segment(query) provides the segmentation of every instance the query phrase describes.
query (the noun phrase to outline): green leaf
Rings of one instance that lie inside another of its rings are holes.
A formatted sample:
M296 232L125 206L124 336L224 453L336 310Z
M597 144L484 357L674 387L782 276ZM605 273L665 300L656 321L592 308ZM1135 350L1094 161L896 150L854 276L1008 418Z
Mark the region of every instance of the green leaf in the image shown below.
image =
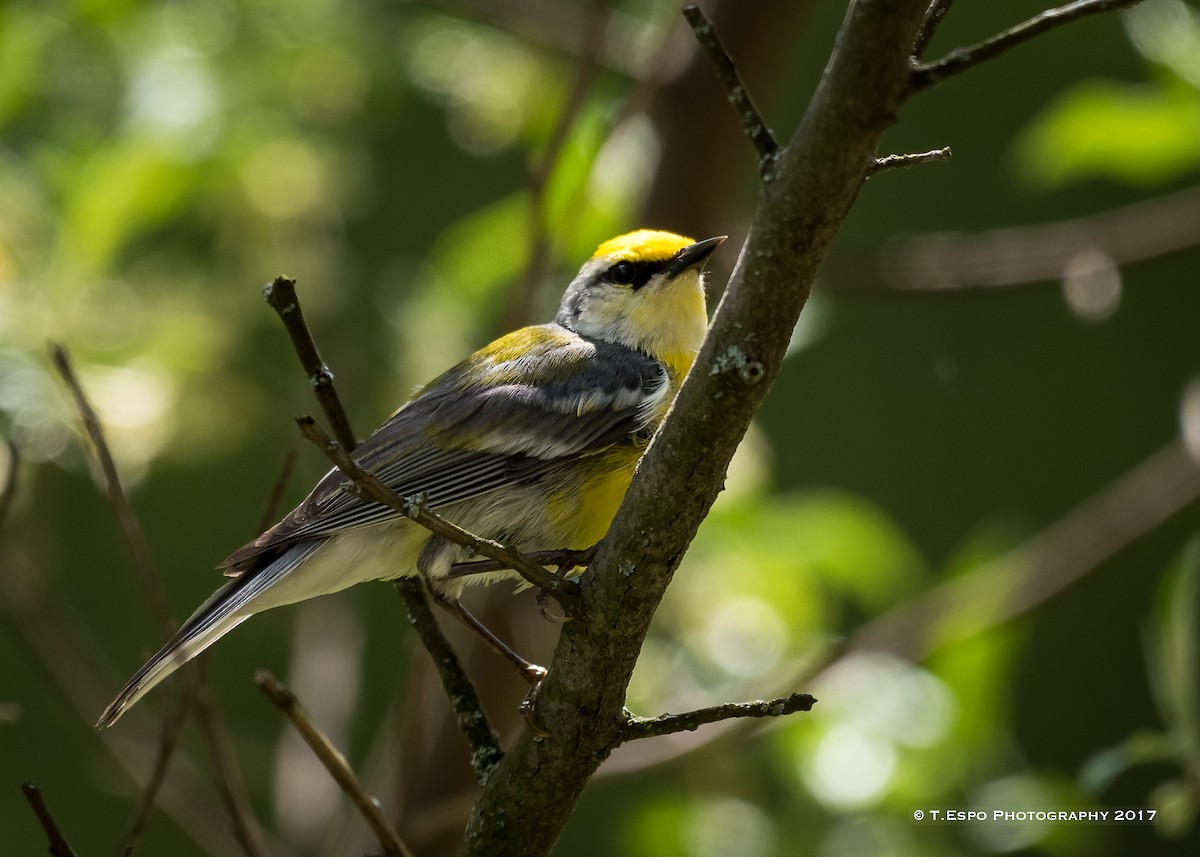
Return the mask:
M1151 627L1147 634L1147 655L1149 676L1156 700L1165 723L1178 743L1183 765L1200 772L1200 636L1200 535L1191 539L1172 564L1158 590Z
M529 257L529 194L522 191L510 195L462 218L442 233L429 255L430 260L455 293L470 305L490 304L503 298L502 286L507 286L520 274Z
M85 275L103 274L114 263L120 250L141 231L170 217L186 199L196 176L194 167L150 142L136 139L99 151L71 175L58 177L71 183L66 209L65 224L59 249L60 258Z
M1200 92L1176 82L1165 85L1128 85L1110 81L1097 80L1082 83L1065 92L1025 129L1016 141L1013 152L1019 174L1028 182L1045 187L1058 187L1089 178L1106 178L1134 186L1147 187L1161 185L1200 167Z
M1197 789L1193 784L1181 779L1172 779L1158 785L1150 794L1147 803L1158 810L1154 820L1157 829L1167 836L1173 838L1181 838L1191 832L1196 822L1199 811Z

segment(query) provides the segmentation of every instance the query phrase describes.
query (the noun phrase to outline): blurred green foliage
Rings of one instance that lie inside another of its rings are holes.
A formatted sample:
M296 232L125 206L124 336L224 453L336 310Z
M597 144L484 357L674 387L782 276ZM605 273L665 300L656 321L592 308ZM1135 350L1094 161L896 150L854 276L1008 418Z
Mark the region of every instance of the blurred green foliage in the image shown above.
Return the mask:
M1016 150L1021 171L1032 179L1052 186L1100 175L1136 186L1154 187L1200 169L1200 13L1181 0L1154 0L1123 12L1130 41L1146 59L1156 65L1156 75L1136 85L1107 80L1090 80L1064 91L1025 131Z
M953 162L872 179L842 234L781 379L733 465L728 486L678 573L634 677L629 705L643 714L806 689L821 700L812 712L654 764L649 744L617 756L631 772L597 779L563 838L559 854L640 857L1194 853L1198 783L1196 556L1196 504L1027 615L993 625L993 602L963 604L919 658L838 649L864 624L1004 556L1179 433L1182 390L1200 368L1195 343L1197 247L1119 271L1115 309L1102 317L1079 312L1054 284L948 294L887 292L855 266L895 234L1039 224L1129 205L1195 184L1200 135L1197 8L1180 0L1150 0L1138 8L1044 37L913 102L887 141L896 151L951 144ZM15 785L36 780L81 854L109 849L125 827L137 790L88 724L154 640L111 517L89 474L73 412L44 355L48 339L69 345L100 415L179 615L186 615L219 581L209 569L254 532L287 446L297 446L290 416L314 408L283 336L257 292L275 273L291 273L361 434L413 389L488 338L528 289L536 320L548 316L563 282L601 239L643 224L659 165L737 126L716 89L672 138L652 94L670 80L671 45L690 44L671 2L615 2L591 61L559 25L595 14L587 3L545 4L532 24L515 4L349 4L318 0L177 0L161 3L12 1L0 7L0 430L21 446L21 479L0 545L0 809L7 853L34 853L45 844ZM357 853L370 845L339 797L292 774L286 731L245 680L260 665L302 682L305 664L328 657L339 683L313 684L344 703L338 743L386 794L406 670L399 604L378 584L336 597L318 622L297 608L258 617L223 643L211 670L274 853ZM749 82L781 137L799 116L831 46L843 3L809 4L769 75ZM222 853L221 813L203 766L203 745L189 732L166 817L155 816L138 853ZM1156 805L1158 827L914 824L915 808L1064 808ZM932 52L973 41L1042 8L1022 3L955 5ZM644 223L691 232L712 221L738 236L755 197L749 148L722 166L739 191L685 223ZM150 713L107 736L126 754L155 735ZM324 465L305 452L286 499L295 502ZM578 66L596 63L577 111L564 117ZM422 760L431 771L460 759ZM305 834L303 818L330 821ZM717 259L716 284L734 258ZM540 240L548 262L530 265Z

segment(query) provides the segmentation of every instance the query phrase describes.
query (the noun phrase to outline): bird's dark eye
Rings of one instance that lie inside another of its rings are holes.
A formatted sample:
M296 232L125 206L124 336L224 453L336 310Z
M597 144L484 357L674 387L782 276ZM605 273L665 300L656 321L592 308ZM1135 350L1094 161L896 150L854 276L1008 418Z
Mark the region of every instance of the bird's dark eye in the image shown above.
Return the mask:
M610 268L610 276L613 283L620 285L628 285L632 283L636 275L636 269L633 263L626 261L619 261Z

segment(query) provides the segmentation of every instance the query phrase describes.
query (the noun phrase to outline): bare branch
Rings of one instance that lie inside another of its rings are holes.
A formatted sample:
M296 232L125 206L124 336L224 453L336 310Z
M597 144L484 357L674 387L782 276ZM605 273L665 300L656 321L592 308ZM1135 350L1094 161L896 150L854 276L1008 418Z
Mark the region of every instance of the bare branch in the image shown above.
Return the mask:
M263 291L268 304L275 310L290 336L296 353L335 436L343 447L352 450L357 446L357 441L333 383L333 375L322 359L305 320L295 289L295 280L279 275Z
M524 554L525 558L539 566L555 566L560 573L587 566L595 555L597 546L593 546L584 550L562 549L547 550ZM454 563L446 577L451 579L471 576L512 568L507 563L489 559Z
M1151 455L1028 540L1003 555L897 605L859 628L845 644L829 651L820 660L786 679L791 684L811 682L848 657L866 651L884 651L917 662L945 646L1026 614L1097 569L1103 562L1149 531L1190 506L1200 495L1200 464L1178 438ZM677 736L674 745L640 752L637 760L616 757L602 772L628 774L673 761L728 736L735 726L725 723L701 736Z
M1189 507L1200 495L1200 464L1178 438L1154 453L1025 542L997 558L892 607L859 628L849 640L785 679L789 685L814 681L845 658L866 651L886 651L912 661L920 661L945 646L1026 614L1102 566L1103 562L1147 532ZM662 742L625 759L618 752L600 774L630 774L671 762L729 736L736 726L726 722L700 736L675 736L672 743Z
M918 61L923 57L924 53L933 37L943 18L951 8L954 0L932 0L926 12L925 18L913 47L913 59Z
M956 49L935 62L914 64L910 84L912 93L919 92L938 84L950 77L997 56L1011 48L1055 28L1087 16L1135 5L1142 0L1077 0L1071 3L1046 11L1022 23L971 46Z
M149 605L162 637L169 640L175 629L165 590L150 555L149 549L139 522L124 491L98 416L87 397L74 370L69 353L63 344L52 343L50 347L52 362L70 391L103 476L105 493L114 509L128 548L132 555L138 583Z
M108 701L111 689L122 678L104 656L102 644L88 630L82 619L63 597L62 587L29 587L28 580L45 580L45 574L26 556L7 554L0 557L5 574L0 575L0 617L14 630L13 642L21 646L21 662L44 677L60 694L66 706L59 710L89 724L94 720L95 712ZM172 776L167 778L157 799L158 811L196 844L199 852L224 857L237 852L237 843L230 833L228 814L211 789L211 777L181 745L173 755ZM148 710L136 709L129 713L130 729L95 731L95 736L133 783L143 783L155 763L155 748L141 737L153 733L155 719Z
M141 526L124 491L100 422L75 373L68 351L61 344L51 344L51 355L53 363L71 392L104 477L106 493L115 509L121 528L134 559L138 580L156 618L162 638L167 641L174 634L176 627L169 610L165 590L152 560ZM190 668L186 675L198 702L197 713L219 773L221 790L232 819L237 837L249 857L256 857L264 852L258 827L253 817L249 797L228 736L214 701L208 693L196 668ZM176 745L176 741L160 741L159 748L161 756L155 761L154 770L165 768ZM144 793L153 798L157 787L153 776Z
M183 728L195 697L196 683L190 679L184 682L181 692L176 699L173 709L163 716L160 727L157 749L151 772L144 785L132 818L122 839L117 853L126 854L132 852L134 844L145 828L167 774Z
M839 256L830 260L827 285L836 288L879 288L942 290L981 287L1003 287L1063 279L1079 261L1093 258L1106 260L1116 268L1200 245L1200 187L1192 187L1156 198L1086 216L1033 225L997 228L975 232L937 232L895 237L880 249L869 271L862 269L867 253ZM881 276L884 282L870 282Z
M895 154L874 159L867 177L869 178L881 173L900 168L906 168L930 162L949 160L952 155L951 150L949 146L920 153L904 154Z
M478 777L495 765L501 756L498 741L471 682L454 651L432 615L422 581L415 579L399 579L394 583L406 606L410 622L439 673L443 686L470 749L471 764ZM340 446L333 441L310 419L300 421L301 432L329 455L332 449L356 471L363 473L348 455L357 445L330 376L329 387L332 394L321 404L330 408L326 413L332 425L346 425L346 445ZM306 326L288 317L292 315L303 318L298 300L293 288L289 303L295 307L295 312L280 316L291 333L294 329L293 342L303 365L305 352L316 353L317 349ZM388 499L399 499L372 477L368 477Z
M363 495L394 510L440 537L497 561L514 570L532 585L556 598L566 608L573 599L578 588L574 582L555 576L523 555L495 541L472 534L427 509L421 498L402 498L361 467L309 417L297 418L297 424L305 438L322 450Z
M287 451L277 479L273 486L256 535L266 530L274 523L278 515L278 510L288 482L293 472L298 459L298 451L293 447Z
M865 625L852 638L849 651L882 649L915 660L941 645L970 635L1029 611L1090 572L1116 552L1200 497L1200 465L1192 458L1182 440L1176 439L1151 455L1031 539L966 576L950 580Z
M66 840L44 800L40 790L34 783L26 781L21 784L21 789L47 836L49 841L49 853L54 857L77 857L76 853Z
M312 721L307 712L292 693L267 670L258 670L255 675L255 683L263 692L291 721L297 732L309 746L337 784L353 802L381 845L386 857L413 857L411 850L406 846L383 813L378 799L368 794L344 756Z
M498 737L483 711L475 686L466 674L453 648L440 630L425 592L423 582L416 578L403 578L392 581L405 604L412 625L430 656L455 715L458 725L469 745L471 766L477 781L481 782L503 756Z
M581 584L586 609L564 627L538 701L540 721L550 726L549 738L521 734L482 788L469 822L459 857L531 857L549 852L587 780L620 739L626 723L623 707L628 683L655 611L684 552L724 482L729 461L780 368L796 322L829 245L858 193L882 135L908 94L911 49L928 4L927 0L855 0L846 16L834 52L806 114L787 146L778 150L738 264L695 363L640 463L612 526Z
M212 693L205 681L203 671L206 661L202 659L195 662L191 669L198 721L216 767L222 798L233 822L233 832L248 857L261 857L266 853L260 828L253 814L251 799L228 731L225 727Z
M806 693L794 693L788 696L766 701L760 700L751 702L725 703L681 714L664 714L654 718L631 717L626 725L623 740L629 741L694 730L703 725L739 718L761 718L786 716L801 711L810 711L817 699Z
M780 148L772 133L765 123L741 80L731 58L720 41L711 23L697 5L689 3L682 6L682 11L700 44L708 54L718 79L726 89L728 99L738 113L744 132L754 147L759 159L760 175L766 175L771 171Z

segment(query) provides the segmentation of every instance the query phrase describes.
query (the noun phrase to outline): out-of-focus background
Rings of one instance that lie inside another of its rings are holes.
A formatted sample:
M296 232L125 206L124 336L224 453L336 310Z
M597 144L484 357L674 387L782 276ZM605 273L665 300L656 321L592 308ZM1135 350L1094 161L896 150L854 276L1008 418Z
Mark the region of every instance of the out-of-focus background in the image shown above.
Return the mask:
M807 689L821 700L812 713L762 727L640 743L618 753L589 789L555 853L583 857L1195 854L1200 773L1198 480L1184 450L1200 443L1200 6L1181 0L1149 0L1131 11L1094 17L1040 38L911 101L880 154L953 147L952 161L873 177L837 240L798 328L792 353L662 607L634 678L629 707L644 714ZM90 723L158 640L112 512L97 487L71 404L45 353L50 339L68 346L100 417L179 619L221 583L214 565L255 533L289 448L300 452L284 503L296 503L327 465L299 441L291 417L316 408L284 334L259 292L274 274L291 274L360 435L386 417L415 387L506 328L549 317L562 286L600 240L641 225L732 238L712 264L714 298L732 266L755 200L756 166L733 113L672 2L192 0L158 3L12 0L0 7L0 432L21 448L19 479L0 538L0 815L5 854L41 853L46 843L17 786L34 780L80 854L113 853L130 819L171 690L160 690L104 735ZM217 646L209 670L272 855L347 855L371 850L363 825L249 680L258 666L284 677L358 768L421 855L452 853L470 797L465 753L391 588L378 584L254 618ZM705 3L771 126L786 139L814 88L846 4L829 0ZM137 854L236 854L204 741L191 725ZM1153 826L915 823L915 810L1052 810L1133 806L1157 809ZM932 44L931 58L1037 14L1039 2L957 3ZM537 658L546 658L555 632L526 597L471 600ZM490 654L467 656L497 720L510 736L519 692Z

